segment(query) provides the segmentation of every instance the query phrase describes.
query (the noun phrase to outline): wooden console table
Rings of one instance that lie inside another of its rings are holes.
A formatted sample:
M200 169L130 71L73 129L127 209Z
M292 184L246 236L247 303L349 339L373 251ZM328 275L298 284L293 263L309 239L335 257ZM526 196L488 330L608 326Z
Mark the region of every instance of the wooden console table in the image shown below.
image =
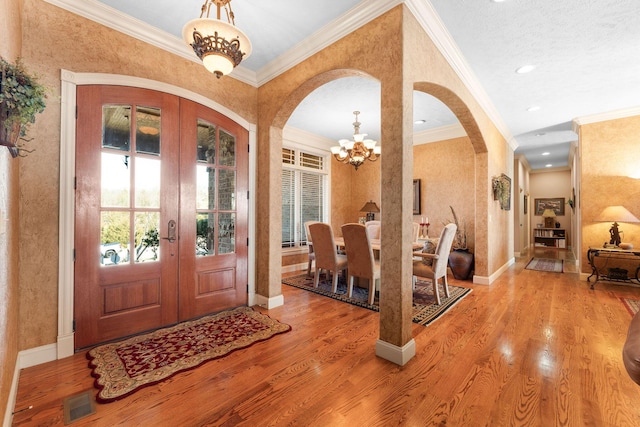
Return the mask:
M592 269L592 273L586 280L590 282L591 277L595 276L595 280L591 285L591 289L594 289L595 284L600 280L638 284L640 284L640 250L626 250L615 248L589 248L587 254L588 261ZM629 277L627 270L614 267L607 267L610 261L614 263L624 260L629 260L638 265L635 271L635 277ZM597 259L602 259L603 261L599 267L597 264Z

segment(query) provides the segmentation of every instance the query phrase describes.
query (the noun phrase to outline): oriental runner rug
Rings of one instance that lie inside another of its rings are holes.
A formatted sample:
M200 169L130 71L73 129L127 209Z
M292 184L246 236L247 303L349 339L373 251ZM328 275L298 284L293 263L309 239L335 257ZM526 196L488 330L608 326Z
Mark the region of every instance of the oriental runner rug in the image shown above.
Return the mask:
M525 268L531 270L549 272L564 273L564 263L562 259L536 258L532 258Z
M207 316L118 342L99 346L88 351L87 356L92 373L96 379L93 385L100 390L96 397L97 402L106 403L120 399L146 386L157 383L174 375L179 372L194 368L208 361L225 356L234 351L268 339L275 335L289 331L291 327L275 320L248 307L242 307Z
M418 280L413 293L413 322L426 326L441 316L472 291L472 289L449 285L450 297L445 297L441 283L440 287L441 305L436 304L431 283L424 281ZM283 278L282 283L301 289L374 311L379 311L379 296L377 292L372 306L368 302L368 288L361 288L354 286L352 299L347 297L347 290L346 281L343 275L339 276L337 293L333 293L331 282L322 274L320 278L318 288L313 288L313 276L301 275Z
M633 316L640 310L640 300L621 297L620 298L620 299L630 314Z

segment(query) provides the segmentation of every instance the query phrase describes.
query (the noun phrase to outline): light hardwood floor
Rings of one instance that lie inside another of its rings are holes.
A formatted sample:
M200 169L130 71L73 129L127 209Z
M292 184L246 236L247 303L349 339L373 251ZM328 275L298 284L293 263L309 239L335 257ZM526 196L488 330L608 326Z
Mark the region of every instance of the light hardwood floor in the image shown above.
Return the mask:
M267 311L269 315L292 326L292 331L148 387L118 402L97 405L96 414L72 424L99 426L167 426L238 425L261 426L297 425L304 426L445 426L640 426L640 387L630 380L621 361L621 350L631 317L618 297L640 298L640 288L599 283L594 291L574 273L545 273L523 269L532 255L523 256L489 287L451 280L451 284L471 287L474 291L429 327L413 326L418 355L402 368L375 356L375 343L378 336L378 313L283 285L285 306ZM30 368L21 372L16 409L34 407L15 414L14 425L63 425L63 398L93 388L84 353L72 357ZM537 249L536 257L567 257L568 251ZM573 270L568 259L567 271Z

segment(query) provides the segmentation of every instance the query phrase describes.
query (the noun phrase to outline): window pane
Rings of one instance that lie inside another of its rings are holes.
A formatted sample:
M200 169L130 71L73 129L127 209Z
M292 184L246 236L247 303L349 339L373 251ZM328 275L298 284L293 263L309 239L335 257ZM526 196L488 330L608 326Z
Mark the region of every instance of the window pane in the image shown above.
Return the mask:
M306 231L303 225L308 221L322 221L324 209L324 180L323 176L317 174L301 172L301 187L300 191L301 195L300 216L300 222L302 225L300 228L301 241L306 241Z
M282 151L282 156L283 164L295 164L295 154L294 150L283 148Z
M218 202L219 210L235 210L235 188L236 184L235 182L236 174L235 170L227 170L221 169L219 172L218 197L219 198Z
M159 260L159 236L158 234L160 217L158 212L135 212L135 253L134 262L141 262L155 261Z
M119 207L128 208L130 205L130 177L129 164L130 156L121 154L112 154L103 152L101 155L101 203L102 207Z
M129 151L130 143L130 129L131 107L124 105L103 105L103 112L102 147L115 149L123 151Z
M295 191L295 175L293 171L289 170L283 170L282 173L282 247L292 247L295 243Z
M215 169L209 166L197 165L196 194L196 208L210 210L215 209L216 205L215 200Z
M219 254L235 253L235 213L219 213L219 220L218 251Z
M234 136L228 133L223 130L220 130L220 147L219 160L218 164L225 166L235 166L236 161L235 156L236 142Z
M147 208L160 208L160 187L161 175L160 166L161 164L159 159L152 159L137 157L135 159L135 206Z
M324 169L324 158L321 156L314 155L306 153L300 153L300 165L306 167L320 170Z
M142 107L140 106L136 108L136 152L149 154L160 155L160 108Z
M215 229L214 231L215 223L215 213L197 213L196 218L196 255L200 256L211 255L215 255Z
M198 118L197 127L197 161L213 164L215 163L216 137L216 127L212 124Z
M130 218L128 212L110 211L101 211L100 244L100 250L101 254L100 261L101 265L115 265L128 262L129 258L128 249L128 245L130 233Z

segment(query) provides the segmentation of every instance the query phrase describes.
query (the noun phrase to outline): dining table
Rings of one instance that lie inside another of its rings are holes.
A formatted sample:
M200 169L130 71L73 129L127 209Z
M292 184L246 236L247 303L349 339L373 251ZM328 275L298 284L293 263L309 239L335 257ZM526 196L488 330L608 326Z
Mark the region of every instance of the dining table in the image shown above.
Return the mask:
M380 251L381 247L381 239L370 239L371 246L374 251ZM335 236L334 241L337 247L344 247L344 238L340 236ZM423 249L424 244L420 242L412 242L412 249L414 250Z

